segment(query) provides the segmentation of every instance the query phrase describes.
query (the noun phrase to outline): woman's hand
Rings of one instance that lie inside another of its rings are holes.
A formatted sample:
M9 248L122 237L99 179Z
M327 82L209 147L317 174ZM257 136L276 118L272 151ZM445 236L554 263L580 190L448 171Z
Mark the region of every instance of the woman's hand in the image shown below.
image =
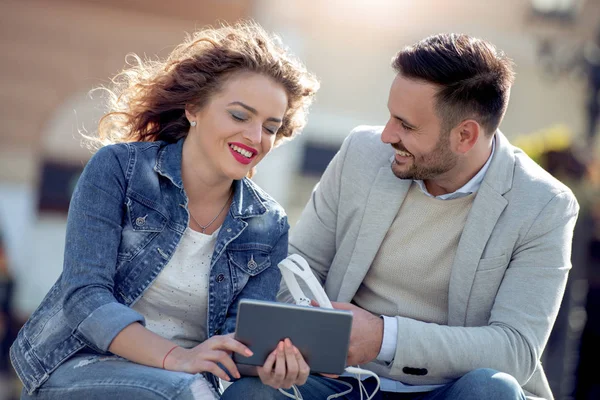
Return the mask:
M295 385L303 385L306 381L310 372L310 369L304 359L299 350L287 338L279 343L277 347L267 358L263 367L258 367L257 371L260 378L263 383L276 389L282 388L288 389Z
M226 372L217 364L220 363L226 368L233 377L240 378L239 372L230 354L234 352L249 358L253 353L246 346L233 338L233 334L213 336L197 346L191 349L186 349L179 347L175 349L169 354L165 360L165 369L190 373L209 372L226 381L231 381Z

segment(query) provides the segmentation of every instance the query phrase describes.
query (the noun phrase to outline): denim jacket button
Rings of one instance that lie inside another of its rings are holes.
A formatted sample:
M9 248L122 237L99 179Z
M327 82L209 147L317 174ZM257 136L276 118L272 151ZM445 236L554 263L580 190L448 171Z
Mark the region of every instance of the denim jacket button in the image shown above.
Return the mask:
M145 217L137 217L135 221L135 223L137 226L141 226L145 225Z
M247 266L250 270L253 270L259 265L254 261L253 256L252 254L251 257L250 261L248 261Z
M231 232L232 229L230 228L229 228L226 230L228 233Z
M216 281L218 282L222 282L225 278L226 277L222 274L220 274L216 277Z

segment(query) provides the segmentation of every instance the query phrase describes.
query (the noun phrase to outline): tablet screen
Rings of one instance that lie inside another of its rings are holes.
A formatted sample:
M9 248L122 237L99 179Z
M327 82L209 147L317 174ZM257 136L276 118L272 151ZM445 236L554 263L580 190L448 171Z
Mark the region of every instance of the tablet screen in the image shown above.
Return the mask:
M272 302L245 299L240 301L237 318L235 338L250 348L254 354L250 357L245 357L235 353L233 358L236 363L262 366L268 356L276 347L279 341L289 338L302 354L312 372L339 374L343 373L347 356L352 322L352 314L348 311L328 309Z

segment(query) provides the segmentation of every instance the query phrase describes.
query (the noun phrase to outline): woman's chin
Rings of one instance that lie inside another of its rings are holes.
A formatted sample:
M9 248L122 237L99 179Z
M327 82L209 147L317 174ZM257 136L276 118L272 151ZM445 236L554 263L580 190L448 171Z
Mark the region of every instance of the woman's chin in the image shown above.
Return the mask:
M248 174L251 170L251 168L245 168L241 169L237 168L235 170L231 170L225 171L225 176L230 179L235 180L240 180L247 176Z

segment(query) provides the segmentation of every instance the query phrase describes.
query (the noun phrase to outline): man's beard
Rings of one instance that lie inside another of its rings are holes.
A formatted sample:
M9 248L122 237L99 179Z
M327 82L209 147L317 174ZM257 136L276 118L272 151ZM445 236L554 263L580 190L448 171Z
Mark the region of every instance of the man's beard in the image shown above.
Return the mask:
M418 161L414 154L412 164L408 170L399 170L395 168L395 161L393 161L391 167L394 174L401 179L424 180L433 179L449 171L457 165L457 156L452 153L449 149L449 135L442 135L435 148L429 153L419 157ZM408 152L402 145L398 144L392 147Z

